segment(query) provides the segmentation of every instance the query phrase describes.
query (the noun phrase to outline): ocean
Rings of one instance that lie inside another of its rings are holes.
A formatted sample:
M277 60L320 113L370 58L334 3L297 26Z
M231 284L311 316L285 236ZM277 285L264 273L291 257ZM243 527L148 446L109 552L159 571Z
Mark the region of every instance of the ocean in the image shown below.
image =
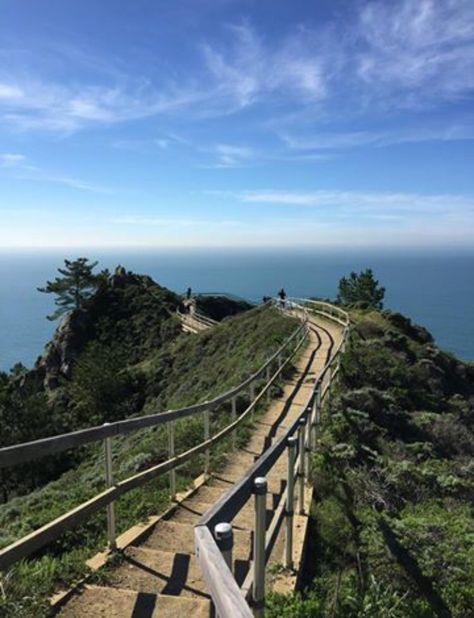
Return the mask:
M384 252L297 250L284 249L252 250L169 249L155 250L86 250L66 254L62 251L0 251L0 370L7 370L17 361L31 367L58 324L47 320L45 316L53 310L53 300L49 295L38 293L37 288L56 276L56 269L63 265L64 256L72 259L84 255L99 262L99 267L112 269L119 264L138 273L151 275L158 283L178 292L184 292L189 285L196 292L225 292L257 302L265 295L274 295L282 287L292 296L316 296L334 298L339 279L351 271L372 268L376 277L386 289L385 307L400 311L431 331L440 347L466 360L474 360L474 254L420 253L399 254Z

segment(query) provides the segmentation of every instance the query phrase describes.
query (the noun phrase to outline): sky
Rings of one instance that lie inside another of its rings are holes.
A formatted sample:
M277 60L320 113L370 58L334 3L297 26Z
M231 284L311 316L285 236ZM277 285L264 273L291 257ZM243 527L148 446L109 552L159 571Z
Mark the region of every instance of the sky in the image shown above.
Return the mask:
M274 247L435 248L462 249L474 246L474 1L468 0L141 0L0 0L0 247Z

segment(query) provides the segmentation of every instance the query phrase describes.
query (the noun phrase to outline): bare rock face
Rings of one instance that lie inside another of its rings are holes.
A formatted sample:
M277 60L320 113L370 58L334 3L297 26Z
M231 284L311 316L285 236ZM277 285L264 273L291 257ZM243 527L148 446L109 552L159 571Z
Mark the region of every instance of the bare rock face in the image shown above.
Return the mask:
M43 385L46 390L55 390L59 385L60 377L70 378L73 365L84 346L93 336L93 325L89 316L85 311L77 310L65 317L51 340L46 346L43 354L36 362L34 370L43 381Z

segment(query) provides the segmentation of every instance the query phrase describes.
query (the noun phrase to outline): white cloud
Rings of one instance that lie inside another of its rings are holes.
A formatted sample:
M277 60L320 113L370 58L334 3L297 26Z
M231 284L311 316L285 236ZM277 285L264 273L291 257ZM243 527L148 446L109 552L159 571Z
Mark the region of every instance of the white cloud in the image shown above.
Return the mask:
M429 100L437 102L440 97L449 99L461 96L474 88L474 5L471 0L399 0L395 2L367 2L360 12L360 18L354 32L358 49L356 56L356 76L376 95L390 98L391 103L397 105L396 95L400 96L398 104L402 106L416 106Z
M203 228L210 227L218 227L239 226L242 222L231 220L218 220L206 218L193 218L187 217L173 218L165 217L145 216L129 215L115 218L110 221L115 225L128 225L140 227L142 226L147 227L147 226L169 228L176 231L183 227L199 227Z
M13 85L9 84L0 83L0 101L6 101L18 99L22 97L22 91L17 87Z
M433 128L427 127L400 128L392 131L386 130L375 131L371 130L352 131L348 132L340 131L329 131L312 133L307 131L303 134L286 132L280 134L281 139L291 148L297 150L333 150L358 147L367 145L374 146L382 146L407 143L416 143L436 141L444 142L451 141L474 141L474 126L466 125L438 126Z
M371 216L385 216L389 214L395 214L405 217L406 215L415 216L418 212L428 216L446 216L457 213L467 217L474 224L474 196L439 194L432 195L428 194L392 192L372 192L329 190L321 190L309 192L268 190L266 191L246 191L238 193L225 192L220 195L235 198L243 203L280 206L309 207L323 211L335 212L340 210L346 213L355 215L367 213ZM219 196L219 191L213 194ZM425 223L429 225L428 218Z
M253 28L247 24L229 26L230 36L228 46L204 44L203 53L208 68L216 82L216 95L227 99L237 108L243 108L261 101L270 95L293 100L318 101L326 96L326 63L329 59L325 54L319 54L318 46L312 36L302 31L291 34L273 46L264 43Z
M255 156L254 150L248 147L231 145L229 144L218 144L215 148L215 152L218 158L218 162L215 167L229 168L242 166Z
M16 153L0 153L0 166L5 167L13 167L21 165L25 163L27 158L24 155Z
M0 99L0 119L23 131L36 130L50 131L68 134L89 126L119 123L134 120L172 111L196 103L207 95L191 89L165 89L160 93L149 84L131 79L126 83L112 86L70 85L24 78L22 85L22 97L14 101Z
M9 70L4 62L0 70L0 121L25 131L40 130L68 134L87 127L118 123L171 113L187 113L191 118L210 117L234 113L259 105L272 110L272 117L279 111L318 110L328 118L338 114L346 119L357 114L370 114L373 107L381 105L385 108L424 108L471 95L474 89L474 3L470 0L396 0L389 2L369 0L348 6L343 19L323 22L316 27L290 25L285 34L266 36L246 21L214 30L214 36L197 46L198 52L184 67L178 65L170 72L141 77L125 71L126 61L106 58L96 58L59 43L55 59L64 58L71 76L88 74L87 81L77 79L60 83L41 71L32 71L25 56L21 56L22 70ZM327 136L328 141L345 143L378 143L387 138L356 131L339 138ZM167 141L163 139L156 142L160 148L167 148Z
M35 165L30 164L26 156L18 153L0 153L0 167L7 168L10 175L19 180L64 185L78 190L103 194L113 193L110 189L82 181L75 178L59 174L51 173Z

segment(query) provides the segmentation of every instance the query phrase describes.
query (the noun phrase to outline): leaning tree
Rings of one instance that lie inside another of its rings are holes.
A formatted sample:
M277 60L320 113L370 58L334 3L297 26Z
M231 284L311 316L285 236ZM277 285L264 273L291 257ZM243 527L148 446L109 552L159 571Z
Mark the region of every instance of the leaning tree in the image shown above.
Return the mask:
M66 313L73 310L82 308L87 300L93 295L100 281L100 275L96 275L92 272L98 262L89 263L88 258L81 257L75 260L64 260L65 264L65 268L58 268L58 272L63 276L57 278L53 281L47 281L47 285L42 288L38 288L38 291L45 293L51 293L56 295L55 303L58 308L52 315L46 317L50 320L54 320Z

